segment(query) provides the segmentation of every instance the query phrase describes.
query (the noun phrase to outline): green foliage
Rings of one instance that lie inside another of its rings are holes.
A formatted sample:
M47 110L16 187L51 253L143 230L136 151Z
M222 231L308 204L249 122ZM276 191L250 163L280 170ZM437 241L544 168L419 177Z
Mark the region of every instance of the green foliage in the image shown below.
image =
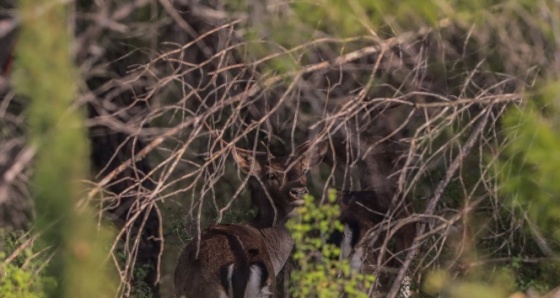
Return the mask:
M439 294L445 297L454 297L459 298L466 297L492 298L497 297L508 297L508 293L512 293L514 286L514 281L512 275L508 270L503 269L496 272L492 270L474 272L462 280L458 281L452 279L448 272L444 271L434 271L429 274L424 285L424 291L429 294L437 296Z
M315 206L312 196L305 196L305 206L298 210L299 216L289 221L287 225L296 244L293 257L299 268L291 273L291 291L293 297L339 297L343 292L350 297L368 297L366 292L372 285L375 279L373 275L367 275L352 271L348 260L339 260L340 249L332 244L327 244L326 240L334 230L342 231L342 225L337 219L340 213L339 207L335 204L337 191L329 190L329 203L319 207Z
M133 281L131 288L131 292L130 296L136 298L150 298L154 297L154 296L150 287L144 280L150 269L151 269L149 264L140 264L136 263L133 272L134 276ZM122 247L118 247L115 254L117 260L122 268L126 265L127 257Z
M560 269L559 271L560 264L553 262L548 262L531 266L525 263L524 264L520 258L514 258L513 262L507 267L514 274L516 287L518 290L525 291L532 289L542 293L549 291L558 284Z
M239 205L237 208L231 208L225 211L223 217L222 222L227 223L231 223L248 222L253 219L256 215L256 211L250 206Z
M351 1L329 0L316 0L314 1L307 1L295 2L293 6L299 17L310 26L322 31L336 34L338 36L354 36L360 34L367 34L368 29L377 29L390 19L385 19L388 15L399 20L408 19L409 24L427 21L434 24L438 19L438 13L440 10L437 3L433 1L399 1L398 3L381 1Z
M269 14L261 22L265 24L255 24L258 29L265 30L269 38L279 44L286 45L299 45L323 33L341 38L369 35L373 32L377 34L393 34L405 30L417 30L420 25L436 26L440 20L447 18L472 21L481 20L484 16L491 17L490 13L485 14L485 12L501 5L502 9L506 8L515 7L516 1L502 0L478 0L448 1L426 0L404 0L396 2L386 1L352 0L312 0L308 1L292 1L289 5L290 14ZM252 1L238 1L230 8L245 11Z
M135 281L132 287L131 297L138 298L150 298L154 297L154 296L150 287L144 280L146 276L151 269L151 266L148 264L143 264L140 266L135 266L134 273L134 279Z
M557 153L560 148L560 108L558 100L560 96L560 82L550 82L536 87L537 93L529 99L525 105L511 109L503 119L504 135L507 141L504 151L495 166L501 188L501 192L508 201L515 212L521 217L525 212L537 230L541 230L553 248L558 246L554 243L560 240L560 203L559 199L560 189L560 174L558 170L560 166L560 157ZM516 281L518 288L525 290L531 288L541 291L557 286L557 281L560 274L560 263L552 261L536 266L523 265L519 262L515 262L510 265L511 269L516 273ZM529 234L528 227L524 232Z
M555 250L560 236L558 225L560 221L560 201L558 200L560 175L557 171L560 167L560 158L557 153L560 148L560 122L558 100L560 96L560 83L553 82L535 88L536 92L524 105L513 107L508 111L502 121L503 127L502 131L505 142L504 150L500 154L500 158L493 164L499 181L501 194L511 208L507 210L509 217L512 210L515 217L523 218L525 213L529 216L529 220L536 225L537 229L544 231L545 241ZM423 283L423 290L430 295L440 295L450 297L505 297L517 290L525 291L532 289L542 293L558 285L558 277L560 273L560 264L552 259L546 262L536 264L528 263L522 260L541 257L539 248L533 243L520 238L529 235L528 226L508 240L517 245L508 246L508 250L504 253L509 257L515 256L512 262L506 265L486 265L471 270L464 276L457 278L445 271L432 271ZM468 253L473 256L476 251L496 251L497 244L480 240ZM477 230L483 219L471 220L471 229Z
M0 296L7 298L39 298L46 297L40 288L33 273L11 264L2 267L0 273L4 277L0 279ZM1 252L0 254L0 258L6 257Z
M557 153L560 148L560 122L558 100L560 96L560 83L553 82L535 88L537 93L523 105L511 108L503 119L503 136L506 141L504 149L500 154L500 159L493 164L498 177L501 193L513 210L516 217L523 218L523 213L527 213L529 219L538 229L543 231L547 241L553 248L557 247L556 241L560 240L558 225L560 221L560 202L557 197L560 192L560 175L558 171L560 167L560 157ZM443 271L432 271L424 282L423 289L427 294L454 297L506 297L515 290L525 291L531 288L540 292L544 292L556 286L560 272L558 262L552 260L538 265L524 263L522 259L530 259L539 255L539 249L534 243L529 243L530 247L513 246L514 250L508 249L507 257L516 256L511 263L503 266L497 265L485 265L458 279L451 277L450 273ZM484 241L479 241L477 249L495 250L496 244L485 244L490 246L484 248ZM519 235L510 241L514 243L523 243ZM520 232L528 234L527 228ZM532 255L526 256L527 251Z
M558 228L560 221L560 203L558 195L560 191L560 171L560 157L557 153L560 149L559 108L557 100L560 96L560 83L556 82L546 85L534 100L530 100L523 109L512 109L504 118L505 133L508 141L503 159L497 166L503 193L509 196L514 207L528 211L530 219L554 236L556 240L560 240L560 234Z
M0 297L11 298L39 298L46 297L46 293L50 289L56 286L56 280L48 276L41 270L46 259L43 254L36 254L34 247L31 242L27 242L29 235L24 235L15 231L9 231L4 229L0 229L0 260L7 260L8 256L16 253L15 257L8 262L6 261L0 264ZM23 249L18 250L23 244Z

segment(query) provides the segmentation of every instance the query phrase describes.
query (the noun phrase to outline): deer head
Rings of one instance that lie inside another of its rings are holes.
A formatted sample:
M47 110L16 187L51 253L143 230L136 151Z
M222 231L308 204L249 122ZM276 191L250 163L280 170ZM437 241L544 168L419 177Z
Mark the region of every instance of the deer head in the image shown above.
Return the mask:
M259 213L255 219L254 224L258 226L267 226L282 223L292 215L294 209L304 203L302 196L307 193L307 172L321 161L327 150L327 144L323 143L312 147L307 142L298 147L293 155L282 157L276 157L269 153L255 153L241 149L233 149L233 155L234 159L242 171L250 175L249 181L252 193L253 203L259 208Z

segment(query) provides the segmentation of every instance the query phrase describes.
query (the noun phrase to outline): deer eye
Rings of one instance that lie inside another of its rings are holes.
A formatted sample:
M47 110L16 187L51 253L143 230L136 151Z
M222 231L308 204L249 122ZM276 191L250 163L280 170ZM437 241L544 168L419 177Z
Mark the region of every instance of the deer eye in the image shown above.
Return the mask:
M276 180L277 178L277 177L274 173L270 172L267 174L267 178L270 180Z

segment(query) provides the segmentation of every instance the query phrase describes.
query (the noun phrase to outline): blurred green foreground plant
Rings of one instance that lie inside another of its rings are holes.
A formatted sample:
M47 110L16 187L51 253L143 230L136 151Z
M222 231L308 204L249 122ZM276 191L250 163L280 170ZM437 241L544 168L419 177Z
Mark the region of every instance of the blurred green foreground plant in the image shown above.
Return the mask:
M336 202L336 191L331 189L328 196L328 203L317 207L313 198L307 194L304 198L306 205L298 210L299 216L289 221L287 226L291 233L295 243L293 257L298 267L291 273L291 291L292 297L340 297L343 292L349 297L368 297L367 291L371 288L375 280L375 276L355 272L350 269L349 260L339 260L340 249L334 245L325 243L331 232L343 230L343 226L338 220L340 210Z
M72 45L71 32L68 25L69 2L52 0L44 1L23 0L18 2L20 24L13 78L15 92L29 99L27 116L29 135L29 149L35 152L33 180L33 193L37 216L36 225L46 246L53 247L54 253L48 263L47 274L57 280L57 286L47 290L48 297L115 297L114 277L106 271L110 235L107 230L99 227L88 205L83 199L86 193L83 181L87 179L89 171L89 158L87 132L84 119L85 114L82 108L76 105L79 77L70 52ZM11 271L10 278L19 278L17 284L25 281L29 273L14 275L17 271Z

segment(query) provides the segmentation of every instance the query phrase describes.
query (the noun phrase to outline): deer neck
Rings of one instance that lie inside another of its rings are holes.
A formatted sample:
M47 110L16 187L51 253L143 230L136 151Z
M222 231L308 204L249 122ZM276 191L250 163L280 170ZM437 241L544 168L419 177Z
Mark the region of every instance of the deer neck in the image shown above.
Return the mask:
M283 267L285 263L289 257L293 247L294 243L292 238L287 229L283 226L279 227L263 228L259 229L265 241L264 242L269 253L274 271L276 276Z
M274 206L271 197L278 194L269 193L267 194L262 187L257 181L253 181L251 188L251 195L253 203L257 206L257 213L256 217L252 220L250 224L255 227L260 229L263 228L280 227L284 227L287 220L287 213L282 206Z
M256 217L251 221L251 225L259 230L263 237L267 249L271 259L273 268L276 276L283 267L291 252L294 244L290 234L285 225L287 218L287 211L283 208L279 207L273 208L272 199L268 197L277 194L267 194L257 181L253 181L258 185L251 184L251 194L253 203L257 205L258 209Z

